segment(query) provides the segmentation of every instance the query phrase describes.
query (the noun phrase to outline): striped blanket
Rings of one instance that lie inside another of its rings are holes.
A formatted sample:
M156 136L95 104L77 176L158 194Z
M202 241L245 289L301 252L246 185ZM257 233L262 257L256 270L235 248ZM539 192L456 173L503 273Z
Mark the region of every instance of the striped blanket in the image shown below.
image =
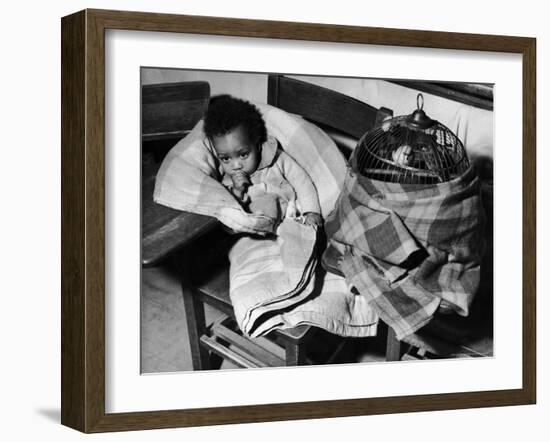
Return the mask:
M349 283L361 293L384 321L394 329L399 339L416 331L430 320L437 309L443 307L464 316L468 315L470 305L479 285L480 264L484 248L484 213L480 197L480 182L471 167L463 176L449 182L436 185L403 185L372 180L348 171L343 192L334 211L328 218L325 227L330 243L322 258L325 267L341 272Z
M279 311L299 303L311 294L314 282L314 271L317 264L317 256L315 252L316 236L316 228L304 225L292 219L285 219L279 227L275 237L262 238L251 236L243 236L232 248L229 255L230 265L230 295L236 317L242 331L252 336L260 323L259 319L273 311Z
M230 251L230 294L237 321L244 333L253 336L260 336L274 329L294 327L303 324L315 325L337 334L353 336L370 336L375 334L378 317L369 306L350 291L344 278L323 274L319 270L316 247L317 230L287 218L277 227L276 236L243 235ZM221 176L212 147L205 141L201 122L167 154L157 176L154 198L157 203L178 209L215 217L235 231L262 235L272 230L271 219L246 213L220 182ZM256 104L263 116L269 136L277 139L285 151L308 173L317 189L322 216L326 217L333 208L342 188L346 169L345 161L332 139L316 126L300 118L268 105Z

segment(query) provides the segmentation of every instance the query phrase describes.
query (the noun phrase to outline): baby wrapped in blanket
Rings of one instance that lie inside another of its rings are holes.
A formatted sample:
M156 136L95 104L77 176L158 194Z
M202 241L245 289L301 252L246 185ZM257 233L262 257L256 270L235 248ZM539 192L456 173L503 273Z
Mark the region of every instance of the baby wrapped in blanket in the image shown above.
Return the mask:
M326 217L333 208L342 188L347 164L334 142L316 126L301 118L265 104L256 104L262 118L254 117L260 128L260 136L248 135L246 141L255 140L252 147L243 152L244 160L255 151L257 165L253 172L241 174L249 184L241 185L237 173L234 180L225 170L211 139L205 136L205 121L201 122L168 153L157 175L154 196L155 202L172 208L215 217L229 229L251 235L239 235L229 254L230 266L230 296L237 322L242 331L249 336L262 336L275 329L295 327L301 325L314 325L343 336L371 336L376 334L378 317L361 296L356 296L348 290L345 279L331 274L324 276L317 272L317 230L315 226L300 223L286 217L277 227L266 217L251 212L267 210L258 207L263 199L253 192L265 185L265 194L275 193L277 206L294 201L302 219L313 224ZM305 171L306 190L311 179L315 186L309 193L304 191L300 179L294 180L293 170ZM242 113L221 107L227 118ZM233 123L226 130L242 125ZM283 198L287 190L293 197ZM211 105L213 110L217 99L213 99ZM293 168L294 160L301 169Z
M294 218L307 225L320 226L322 222L320 211L319 200L315 186L305 171L287 154L281 149L277 140L267 136L266 126L258 109L250 103L227 95L222 95L211 99L204 123L204 133L211 144L224 173L221 181L247 212L268 217L273 221L273 231L285 217Z

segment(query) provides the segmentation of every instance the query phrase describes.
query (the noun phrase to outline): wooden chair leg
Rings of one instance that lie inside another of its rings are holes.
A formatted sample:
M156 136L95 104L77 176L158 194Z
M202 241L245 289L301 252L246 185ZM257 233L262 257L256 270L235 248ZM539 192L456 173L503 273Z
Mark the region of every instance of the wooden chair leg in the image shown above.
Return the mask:
M201 345L200 338L206 331L206 324L204 307L203 303L193 289L186 284L185 281L182 281L182 293L183 299L191 352L193 370L206 370L211 369L209 351Z
M395 332L392 328L388 326L387 329L386 359L386 361L397 361L401 360L402 354L402 343L397 338Z
M286 366L293 366L304 365L306 360L304 348L298 344L290 343L286 342L285 345L285 362Z

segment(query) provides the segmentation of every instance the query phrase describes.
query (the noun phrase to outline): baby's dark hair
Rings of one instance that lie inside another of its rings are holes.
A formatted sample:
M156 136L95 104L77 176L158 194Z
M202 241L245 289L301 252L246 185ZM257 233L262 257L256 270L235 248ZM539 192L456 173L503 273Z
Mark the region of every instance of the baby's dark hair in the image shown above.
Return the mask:
M242 125L248 136L251 142L257 145L266 141L267 137L267 132L265 123L259 111L253 104L226 94L212 97L204 120L204 133L210 139L216 136L223 136Z

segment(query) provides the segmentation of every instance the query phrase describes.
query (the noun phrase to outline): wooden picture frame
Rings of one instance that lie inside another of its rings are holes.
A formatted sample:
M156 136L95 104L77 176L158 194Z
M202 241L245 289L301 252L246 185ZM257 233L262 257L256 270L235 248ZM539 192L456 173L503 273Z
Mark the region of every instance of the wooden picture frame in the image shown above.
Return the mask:
M536 40L532 38L316 24L100 10L84 10L62 19L62 401L61 419L63 424L84 432L96 432L301 419L528 404L536 403L536 319L535 296L536 270ZM105 140L105 35L106 29L133 30L364 44L499 52L521 54L523 70L523 167L523 320L522 387L518 389L306 402L121 413L106 413L105 408Z

